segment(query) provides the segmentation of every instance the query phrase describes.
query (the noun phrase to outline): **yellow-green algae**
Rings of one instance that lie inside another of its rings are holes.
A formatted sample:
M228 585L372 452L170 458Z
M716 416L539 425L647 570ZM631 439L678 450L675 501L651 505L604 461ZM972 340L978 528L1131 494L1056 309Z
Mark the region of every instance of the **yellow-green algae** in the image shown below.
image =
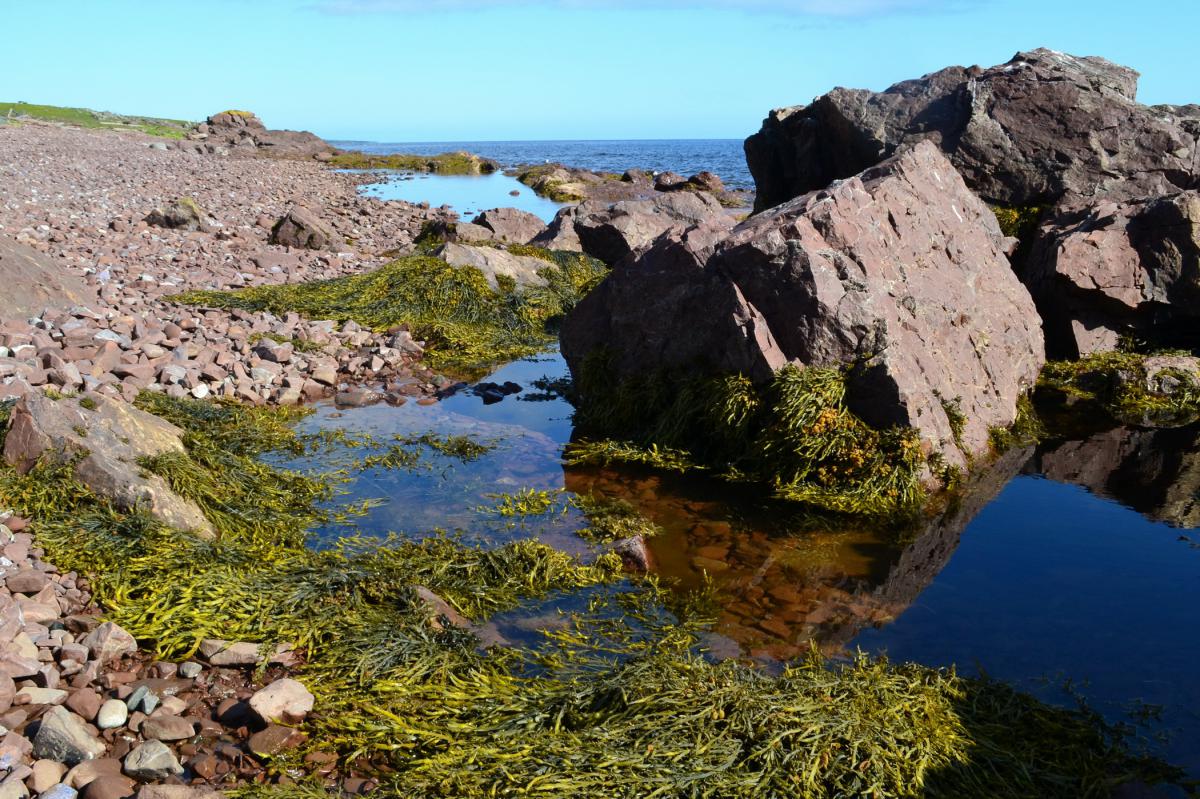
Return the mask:
M304 531L333 485L257 464L252 456L271 450L297 451L305 442L290 432L295 413L151 398L141 404L185 427L191 468L205 472L218 493L205 508L221 535L209 542L164 527L143 513L120 511L72 480L65 466L39 467L24 476L0 466L0 504L32 519L39 543L58 567L87 573L106 614L164 657L186 657L207 637L296 644L304 658L298 675L317 696L317 712L304 724L311 746L374 762L384 797L848 797L1100 797L1126 779L1176 778L1175 771L1131 753L1118 731L1086 712L1048 707L998 682L962 678L952 672L866 658L830 666L814 656L773 676L738 662L711 663L696 652L697 621L667 601L653 580L618 585L619 560L611 554L588 566L532 540L485 550L443 535L420 541L346 539L324 552L304 547ZM590 604L536 647L479 651L473 636L455 628L438 630L412 588L428 586L474 621L550 593L595 592ZM317 796L322 786L309 783L241 787L239 795ZM278 774L301 766L304 749L271 762ZM272 489L248 500L238 486L265 482Z
M637 463L673 471L706 471L731 481L767 484L777 497L836 512L870 515L901 514L917 509L925 496L919 480L925 460L914 430L876 430L851 413L845 403L846 371L836 368L782 368L767 386L757 386L744 376L728 376L696 380L656 376L622 382L613 379L603 351L590 355L578 379L576 421L586 437L567 451L569 464L618 462ZM603 436L601 440L587 440L588 435Z
M337 153L328 163L336 168L351 169L410 171L449 175L470 175L489 174L497 171L500 167L496 162L465 152L455 152L432 155L398 154L373 154L356 151Z
M1155 380L1165 387L1163 391L1150 391L1146 364L1151 355L1133 352L1113 351L1092 354L1075 361L1050 361L1039 376L1038 390L1057 392L1072 399L1098 404L1119 422L1130 424L1154 424L1175 425L1190 422L1200 417L1200 374L1177 368L1158 369Z
M472 372L492 364L529 355L550 346L555 340L555 325L606 273L602 263L581 254L521 248L520 254L537 253L548 264L539 273L546 285L517 287L510 282L493 289L479 268L453 265L427 255L413 255L397 259L372 272L324 281L256 287L234 291L192 291L171 298L184 304L284 313L295 311L311 319L353 320L373 330L382 331L405 324L415 336L428 342L427 360L433 367Z

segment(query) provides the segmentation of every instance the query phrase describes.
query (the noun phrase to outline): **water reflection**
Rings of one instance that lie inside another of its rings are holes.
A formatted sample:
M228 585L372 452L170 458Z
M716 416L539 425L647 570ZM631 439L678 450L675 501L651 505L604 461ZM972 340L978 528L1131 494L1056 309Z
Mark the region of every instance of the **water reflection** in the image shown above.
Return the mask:
M383 181L365 186L362 190L365 195L387 200L401 200L413 203L427 202L433 207L447 205L467 220L483 210L501 207L512 207L532 213L548 223L562 206L537 194L514 178L500 173L485 175L437 175L402 173L389 173Z

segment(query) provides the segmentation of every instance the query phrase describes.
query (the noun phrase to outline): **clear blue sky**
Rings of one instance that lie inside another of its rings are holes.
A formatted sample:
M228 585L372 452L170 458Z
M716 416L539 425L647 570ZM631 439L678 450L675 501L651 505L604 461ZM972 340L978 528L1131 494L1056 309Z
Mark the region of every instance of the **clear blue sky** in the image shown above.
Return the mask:
M1140 99L1148 103L1200 101L1200 61L1195 37L1200 28L1200 1L1186 0L653 0L41 0L1 0L0 98L192 119L230 107L256 111L269 126L312 130L328 138L398 141L605 138L744 137L772 107L804 103L835 85L878 89L947 65L1003 63L1017 50L1045 46L1078 54L1097 54L1134 67L1142 73Z

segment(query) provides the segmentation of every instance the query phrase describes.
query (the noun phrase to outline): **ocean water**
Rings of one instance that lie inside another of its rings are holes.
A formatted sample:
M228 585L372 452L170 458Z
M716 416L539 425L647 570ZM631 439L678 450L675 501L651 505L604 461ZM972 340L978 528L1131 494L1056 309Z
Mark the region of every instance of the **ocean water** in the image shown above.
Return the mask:
M407 153L430 155L452 151L467 151L495 160L505 167L552 162L603 172L621 172L633 168L651 171L671 171L687 176L706 170L716 173L729 188L754 189L754 183L746 165L741 139L681 139L673 140L517 141L473 141L389 143L358 141L334 141L335 146L372 153Z

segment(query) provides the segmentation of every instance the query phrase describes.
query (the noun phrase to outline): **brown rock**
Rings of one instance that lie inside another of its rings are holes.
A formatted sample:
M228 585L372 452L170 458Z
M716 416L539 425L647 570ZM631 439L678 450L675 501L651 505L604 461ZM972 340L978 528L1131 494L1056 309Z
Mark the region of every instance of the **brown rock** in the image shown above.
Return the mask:
M247 743L248 749L256 755L264 757L274 755L286 750L297 747L306 740L306 735L300 731L292 728L276 725L270 725L264 729L251 735Z
M270 243L301 249L335 249L335 236L330 228L310 211L300 207L294 207L276 222L271 231Z
M89 782L83 789L80 794L81 799L128 799L136 794L136 783L132 779L119 775L103 775Z
M161 478L145 472L138 463L141 458L170 453L183 453L182 431L174 425L123 402L100 394L54 400L40 393L33 393L23 398L12 410L10 428L4 443L4 459L23 473L45 458L74 461L74 477L94 491L125 508L144 507L166 524L212 537L213 528L196 505L174 493ZM88 409L80 403L86 400L94 407Z
M156 209L146 216L144 221L149 225L179 230L211 232L213 228L210 218L191 197L180 197L166 207Z
M3 315L8 318L27 318L38 314L48 307L64 308L95 301L95 294L63 265L35 249L0 235L0 285L5 286Z
M190 738L196 733L193 721L178 716L166 715L156 715L145 719L141 724L140 731L143 737L149 740L156 740L169 742L183 740Z
M1175 108L1144 106L1136 102L1137 72L1096 57L1081 58L1045 49L1017 53L1008 63L987 69L951 67L914 80L900 82L882 93L838 88L807 105L775 110L745 143L747 162L757 184L756 211L768 208L860 172L914 142L927 139L939 145L962 174L968 186L990 202L1019 207L1057 202L1064 197L1122 199L1187 189L1197 176L1197 137L1182 124Z
M649 246L656 239L671 230L680 231L687 227L703 223L732 227L733 222L715 199L708 195L691 192L674 192L659 195L647 200L631 200L608 204L596 201L586 201L574 209L573 226L583 251L609 264L616 264L624 258Z
M73 691L65 703L66 707L87 721L93 721L96 717L102 703L100 695L95 691L89 688L84 688Z
M497 240L511 244L526 244L546 231L546 225L541 219L533 214L513 208L500 208L483 211L472 222L491 231Z
M1045 359L1039 320L1028 293L1012 272L1001 249L1002 236L990 210L970 192L937 147L924 142L862 175L751 218L722 239L720 231L698 227L674 242L663 241L632 263L622 264L566 318L561 337L563 354L576 375L587 355L600 346L611 349L617 378L651 374L660 369L744 374L763 382L785 364L824 366L858 363L848 386L847 401L852 411L877 428L898 425L916 429L929 447L957 465L988 449L988 428L1013 423L1018 396L1031 387ZM958 437L943 399L957 403L966 421Z

